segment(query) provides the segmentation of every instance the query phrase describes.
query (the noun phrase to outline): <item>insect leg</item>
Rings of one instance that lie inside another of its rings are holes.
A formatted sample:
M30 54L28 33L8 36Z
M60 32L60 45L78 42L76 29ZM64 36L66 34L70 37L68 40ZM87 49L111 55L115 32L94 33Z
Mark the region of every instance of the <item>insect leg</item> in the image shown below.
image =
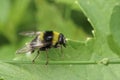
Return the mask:
M46 66L48 63L48 49L46 49Z
M63 54L62 45L60 45L61 50L61 54L62 52Z
M31 53L34 53L35 50L32 50Z
M62 58L64 58L64 55L62 45L60 45L61 50Z
M39 56L40 52L38 49L37 54L33 60L31 61L34 63L36 58Z

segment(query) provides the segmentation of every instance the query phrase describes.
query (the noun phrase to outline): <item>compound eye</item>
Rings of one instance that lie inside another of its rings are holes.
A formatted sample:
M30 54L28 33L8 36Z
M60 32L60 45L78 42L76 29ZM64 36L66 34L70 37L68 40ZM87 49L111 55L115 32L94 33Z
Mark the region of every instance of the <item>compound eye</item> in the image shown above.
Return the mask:
M63 39L63 46L66 47L66 40L64 36Z
M63 36L64 35L60 34L59 39L60 44L64 43L63 42Z
M63 39L63 43L66 43L66 40L64 36Z
M63 34L60 34L59 41L59 43L65 47L66 47L66 42L65 38Z

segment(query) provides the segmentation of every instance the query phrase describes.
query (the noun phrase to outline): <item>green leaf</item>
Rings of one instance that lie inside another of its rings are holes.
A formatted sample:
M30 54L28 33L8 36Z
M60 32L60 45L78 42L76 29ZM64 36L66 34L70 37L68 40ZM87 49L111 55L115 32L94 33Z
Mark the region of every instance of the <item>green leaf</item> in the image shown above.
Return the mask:
M120 13L120 6L118 5L117 5L113 8L113 12L111 16L110 24L110 28L111 34L108 38L110 38L108 40L110 48L114 51L112 52L114 52L120 56L120 41L119 43L120 38L119 37L120 33L119 29L120 21L119 17L120 17L119 11Z
M0 62L1 65L0 66L1 70L0 68L0 76L1 80L10 80L8 79L13 80L20 79L23 80L21 79L25 80L29 78L27 77L31 77L31 76L30 73L20 67L13 65L5 63ZM25 73L23 74L20 73ZM25 75L24 76L24 74L25 74ZM32 79L33 78L31 78L31 79Z
M80 26L82 25L80 25L78 26L73 20L72 18L71 20L72 12L72 5L63 4L60 5L60 2L57 6L54 4L49 4L43 0L44 1L38 2L36 2L36 4L38 8L37 16L38 18L38 25L39 27L40 25L39 30L43 31L46 30L52 30L63 33L63 35L64 33L66 37L76 40L85 40L88 35L86 35L86 34ZM82 14L79 14L79 15L81 19L82 16L80 16ZM75 36L79 34L79 37ZM79 11L81 10L78 10L78 13L80 13ZM75 15L77 15L77 10L76 13ZM82 24L82 22L79 23ZM67 28L67 32L66 30Z
M35 64L31 63L30 61L34 58L36 54L32 54L31 58L25 59L28 57L18 58L16 57L12 59L18 59L13 61L5 60L1 61L0 68L0 78L4 80L15 80L19 79L24 80L71 80L80 80L78 79L85 80L119 80L120 78L119 73L120 75L120 71L119 69L120 65L120 61L119 54L120 53L119 48L119 30L120 12L120 4L119 0L108 0L110 1L104 0L87 0L89 1L82 0L78 0L76 3L87 17L94 29L94 38L90 39L88 38L85 42L73 40L74 39L71 34L73 29L73 32L76 28L73 27L71 30L65 31L70 28L68 27L62 26L64 24L62 24L56 23L60 25L63 27L56 28L55 30L59 30L59 28L61 32L63 29L63 33L67 34L67 38L68 37L73 38L71 39L67 41L67 48L63 48L64 56L64 58L62 58L62 54L61 54L59 49L51 49L48 51L49 59L49 64L47 65L41 65L44 64L46 60L46 56L44 51L42 52L41 50L41 53ZM50 17L47 22L43 21L41 25L48 25L50 21L51 22L56 22L53 18L51 21L52 16L46 16L46 18ZM55 17L61 17L59 16L58 16L59 12L56 12ZM53 10L54 12L54 7L52 7L48 12ZM41 13L42 15L40 16L43 16L47 11L45 13ZM46 29L46 27L41 27L42 29ZM75 34L75 38L76 37L80 36L77 34L77 36ZM57 22L62 21L63 20L57 20L59 21ZM54 28L49 28L51 29L55 28L53 27ZM44 8L46 8L45 5ZM49 29L48 26L47 29Z
M16 1L12 4L11 5L9 0L5 0L5 3L4 1L0 1L2 5L6 5L7 6L2 6L1 9L2 7L1 13L2 11L1 16L3 16L3 18L7 20L3 21L5 22L0 25L2 34L12 43L15 43L17 39L16 34L16 28L17 26L20 22L22 17L25 17L23 16L25 11L27 8L30 1L31 0L18 0ZM10 7L11 10L9 10ZM3 12L4 15L2 15ZM5 10L4 8L5 7ZM2 20L2 17L1 18Z

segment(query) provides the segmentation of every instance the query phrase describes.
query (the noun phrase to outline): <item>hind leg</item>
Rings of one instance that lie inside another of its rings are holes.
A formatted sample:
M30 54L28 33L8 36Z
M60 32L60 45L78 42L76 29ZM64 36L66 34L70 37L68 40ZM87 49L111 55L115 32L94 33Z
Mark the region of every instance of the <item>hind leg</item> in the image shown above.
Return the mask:
M40 52L38 49L37 54L33 60L32 59L33 64L38 56L39 56Z
M48 49L46 49L46 65L47 65L49 60L47 59L49 58L48 55Z

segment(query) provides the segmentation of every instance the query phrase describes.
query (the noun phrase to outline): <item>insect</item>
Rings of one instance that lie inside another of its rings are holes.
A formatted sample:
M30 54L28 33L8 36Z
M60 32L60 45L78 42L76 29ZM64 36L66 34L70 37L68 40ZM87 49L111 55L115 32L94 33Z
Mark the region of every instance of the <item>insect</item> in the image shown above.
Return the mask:
M21 33L21 35L30 36L36 37L32 40L32 41L28 43L22 48L17 50L16 53L28 53L28 52L32 53L36 50L37 50L37 54L33 60L31 61L34 62L35 62L35 60L39 55L41 50L42 51L46 51L46 56L47 58L46 63L47 66L48 62L48 52L47 51L51 48L56 48L61 47L61 53L62 51L62 46L66 47L66 40L63 34L55 31L46 31L42 32L25 32Z

